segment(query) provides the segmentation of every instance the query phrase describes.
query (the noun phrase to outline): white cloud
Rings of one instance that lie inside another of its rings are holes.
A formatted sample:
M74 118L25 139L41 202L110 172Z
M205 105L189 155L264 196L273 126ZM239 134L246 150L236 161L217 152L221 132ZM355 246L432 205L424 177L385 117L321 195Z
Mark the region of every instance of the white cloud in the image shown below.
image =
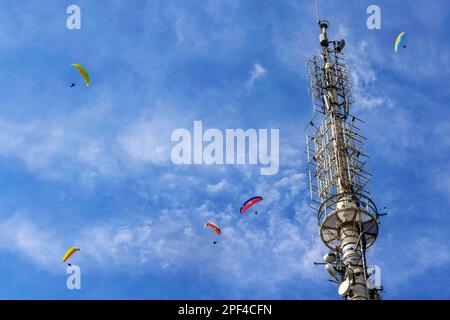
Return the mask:
M108 143L106 136L98 135L95 128L106 116L106 101L101 101L98 105L82 108L72 113L67 114L62 117L46 118L37 117L28 122L21 122L0 118L0 155L4 157L11 157L19 159L25 164L28 170L41 177L63 179L72 179L74 175L81 176L95 172L105 175L115 175L118 171L117 157L113 155L113 146Z
M225 2L215 1L206 3L203 9L198 9L198 15L193 15L190 6L185 7L182 3L169 3L164 5L164 10L168 15L170 20L174 22L173 27L176 43L179 47L183 49L183 54L188 55L192 54L203 55L213 49L215 57L226 55L239 49L246 43L247 31L245 27L245 20L240 15L238 9L240 3L228 1ZM206 16L211 27L205 27L205 19L201 18Z
M377 107L381 107L394 108L394 102L388 97L386 97L386 93L380 93L375 85L377 78L377 73L372 64L372 59L367 58L368 48L368 44L364 40L359 42L358 46L351 49L346 54L352 74L353 90L353 94L355 98L355 103L353 107L356 110L366 109L367 110L371 110Z
M127 157L131 160L154 164L158 164L170 161L170 134L174 127L165 122L161 119L148 119L150 120L145 119L140 119L135 123L131 124L124 132L119 134L117 141Z
M92 106L58 117L49 119L37 117L29 122L21 122L0 118L0 157L19 159L27 168L31 172L41 178L50 179L77 181L90 188L98 177L112 177L116 178L126 176L134 172L144 170L148 166L164 164L170 162L170 149L172 145L170 138L171 131L177 128L183 121L177 123L177 117L172 114L167 115L167 108L157 104L151 112L146 112L129 122L121 121L113 124L104 122L108 112L107 101L103 101L96 106Z
M375 246L371 253L376 264L381 265L382 283L388 293L388 297L402 296L401 288L410 285L414 282L420 283L420 277L430 272L434 269L446 266L450 262L449 245L447 240L440 234L434 230L430 235L421 234L414 238L409 238L405 240L398 239L398 235L390 234L384 236L385 240L385 244L383 247ZM396 252L396 255L386 255L385 252ZM398 250L399 246L403 249Z
M29 220L20 215L15 215L7 219L0 222L0 249L12 252L31 260L37 266L50 272L55 272L61 264L61 259L63 252L63 248L59 241L55 241L55 236L39 227Z
M281 188L289 190L292 197L299 195L300 191L305 190L306 186L305 174L303 173L299 173L294 170L289 170L285 171L286 176L279 180L274 183L274 187L279 188Z
M246 88L251 89L253 86L256 80L262 77L267 73L266 69L259 64L254 64L253 68L249 73L249 78L245 83Z
M208 184L207 187L207 191L210 193L216 193L221 192L228 188L229 187L228 184L225 179L223 179L216 184Z
M236 287L255 290L260 293L254 297L280 297L284 294L281 289L282 283L303 279L308 282L317 281L326 274L312 264L316 250L312 250L311 238L317 234L315 216L297 206L300 191L304 186L302 174L289 170L282 172L283 178L266 179L259 177L248 182L245 189L264 195L265 199L258 210L261 214L241 216L238 212L240 199L232 199L236 204L223 205L218 209L217 204L209 200L193 206L182 205L175 201L165 209L150 209L147 216L133 216L126 220L110 218L92 223L87 222L73 227L70 239L83 250L77 257L77 263L85 268L110 272L130 272L139 274L180 273L187 269L192 270L229 288L231 297L244 297ZM61 240L51 224L38 226L28 219L15 217L0 223L0 248L24 254L33 263L46 263L50 269L53 265L47 261L58 263L62 251ZM212 234L203 228L204 222L211 219L219 224L223 232L217 247L211 245ZM177 197L183 198L193 190L179 184L174 186ZM209 185L209 191L217 192L230 184L222 178L218 183ZM294 215L290 218L285 214L290 211ZM194 188L203 188L200 184ZM223 275L217 279L217 273ZM35 257L35 252L42 253Z

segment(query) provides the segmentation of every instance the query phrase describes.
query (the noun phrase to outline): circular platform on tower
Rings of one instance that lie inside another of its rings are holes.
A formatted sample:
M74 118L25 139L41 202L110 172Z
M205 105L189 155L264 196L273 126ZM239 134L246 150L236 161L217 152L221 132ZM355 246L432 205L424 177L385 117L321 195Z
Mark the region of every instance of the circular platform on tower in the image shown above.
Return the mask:
M332 250L336 250L340 243L339 227L343 224L353 223L359 226L361 231L366 235L366 248L370 247L375 241L378 235L379 224L378 221L378 212L376 206L372 200L366 196L361 194L342 193L332 196L323 202L318 211L318 223L322 240L326 246Z

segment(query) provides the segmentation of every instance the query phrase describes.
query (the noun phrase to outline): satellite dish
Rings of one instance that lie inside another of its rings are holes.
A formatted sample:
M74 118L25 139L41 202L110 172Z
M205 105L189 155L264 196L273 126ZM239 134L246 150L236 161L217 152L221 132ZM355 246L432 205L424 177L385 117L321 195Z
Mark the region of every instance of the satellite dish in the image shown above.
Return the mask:
M344 296L348 294L350 290L351 285L350 283L350 279L347 277L340 285L338 291L339 295Z
M325 254L323 258L324 262L329 263L334 263L336 260L336 254L333 252L328 252L330 253Z
M336 277L337 273L337 270L336 269L332 264L328 263L325 266L325 268L327 271L332 277Z
M382 289L381 280L381 271L380 267L376 265L372 265L367 267L367 285L368 289L375 289L380 290Z

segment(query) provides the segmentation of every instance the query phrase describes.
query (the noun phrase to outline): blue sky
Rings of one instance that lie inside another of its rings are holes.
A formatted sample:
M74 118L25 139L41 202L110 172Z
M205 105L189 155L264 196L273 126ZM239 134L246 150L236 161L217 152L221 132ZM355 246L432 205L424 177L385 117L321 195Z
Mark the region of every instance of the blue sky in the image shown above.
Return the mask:
M308 207L303 129L313 114L304 61L319 50L314 1L39 1L4 1L0 9L0 97L0 288L0 299L56 299L338 299L336 286L328 282L325 270L312 264L326 252L318 237L316 216ZM386 299L450 299L450 267L450 181L449 38L446 32L450 9L447 1L335 1L321 1L321 15L330 21L330 38L346 38L346 56L353 73L355 103L353 112L364 119L374 199L379 208L388 207L376 245L369 250L369 262L381 265ZM174 166L170 159L172 130L179 128L192 129L194 120L202 120L205 128L280 128L280 170L276 176L260 176L256 166ZM82 291L66 290L66 271L60 260L67 247L82 247L73 262L82 268ZM243 200L256 194L265 197L257 216L241 216L238 211ZM72 3L82 7L82 30L66 29L66 7ZM366 26L368 4L378 4L382 11L382 29L369 31ZM211 235L202 228L206 220L214 220L224 230L218 246L211 245ZM395 37L401 30L407 33L408 47L396 55L392 52ZM87 89L71 63L82 63L91 75L92 85Z

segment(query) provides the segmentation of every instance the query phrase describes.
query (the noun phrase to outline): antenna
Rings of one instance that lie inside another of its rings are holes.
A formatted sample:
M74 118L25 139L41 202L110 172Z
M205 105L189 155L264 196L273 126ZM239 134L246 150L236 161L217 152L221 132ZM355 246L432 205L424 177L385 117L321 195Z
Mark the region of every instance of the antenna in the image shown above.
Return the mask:
M320 20L319 9L319 5L318 1L320 0L316 0L316 9L317 23L320 24Z
M379 228L379 214L368 187L370 175L366 167L367 156L364 150L366 140L359 127L362 121L349 112L353 103L351 73L345 61L343 51L346 44L344 40L336 41L329 40L327 34L329 23L325 20L320 20L318 0L316 0L316 12L320 31L319 42L321 46L321 54L313 55L308 61L310 86L315 116L307 127L306 144L309 172L309 180L312 205L318 212L318 225L321 239L331 252L324 256L324 263L315 262L316 266L324 264L327 271L340 282L338 293L345 299L356 300L381 299L380 289L367 287L367 270L366 251L377 239Z

